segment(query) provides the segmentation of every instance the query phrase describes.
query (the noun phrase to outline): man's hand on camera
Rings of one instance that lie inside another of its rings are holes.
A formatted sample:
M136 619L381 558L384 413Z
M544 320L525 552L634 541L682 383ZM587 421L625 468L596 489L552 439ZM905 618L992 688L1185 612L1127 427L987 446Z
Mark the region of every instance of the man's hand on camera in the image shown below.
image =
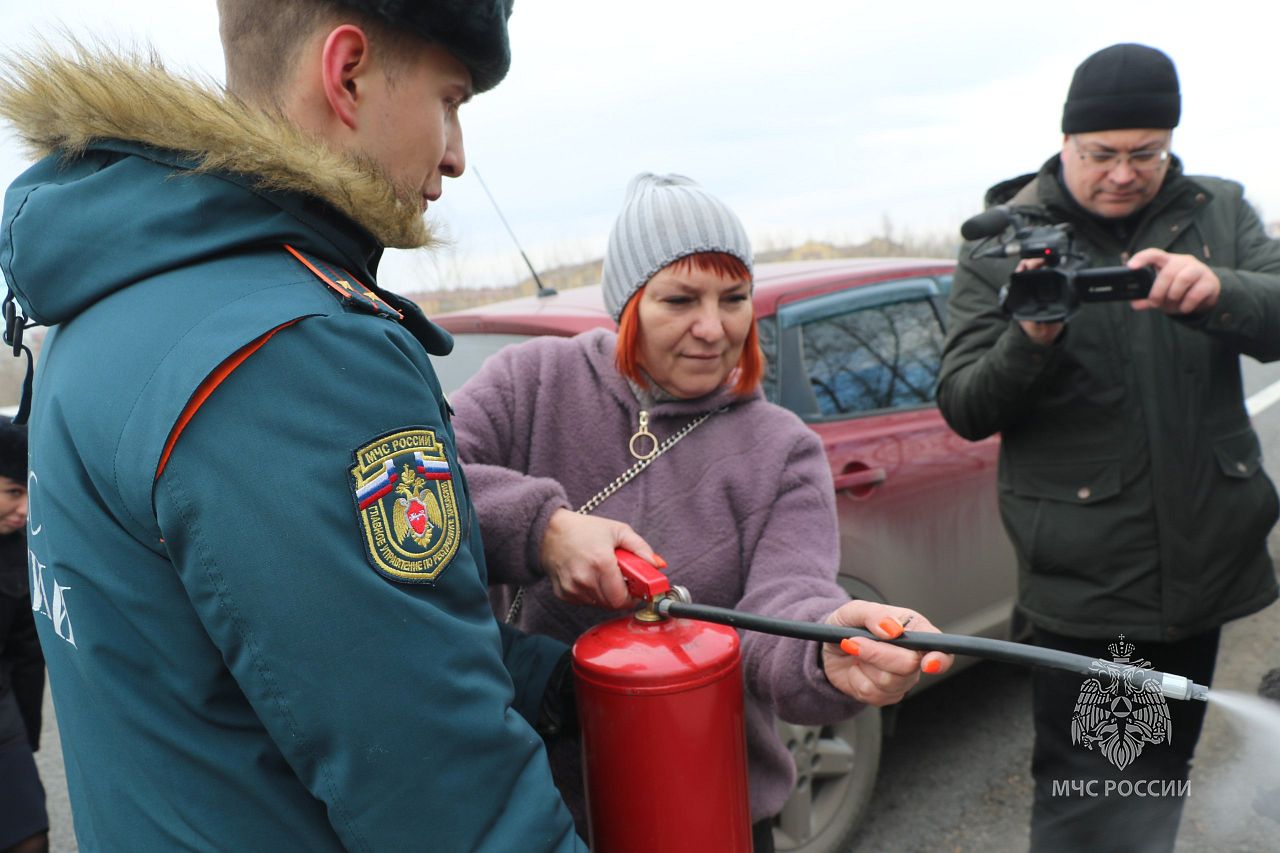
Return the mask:
M1049 323L1036 321L1018 320L1019 325L1026 336L1033 342L1042 346L1050 346L1061 333L1064 324L1060 322ZM1020 272L1038 269L1044 266L1044 260L1039 258L1025 258L1020 260L1014 272Z
M1216 305L1221 289L1221 283L1217 275L1202 261L1190 255L1172 254L1160 249L1151 248L1140 251L1131 258L1127 265L1131 270L1151 265L1158 271L1147 298L1131 302L1133 309L1142 310L1154 308L1171 315L1186 314L1207 311Z

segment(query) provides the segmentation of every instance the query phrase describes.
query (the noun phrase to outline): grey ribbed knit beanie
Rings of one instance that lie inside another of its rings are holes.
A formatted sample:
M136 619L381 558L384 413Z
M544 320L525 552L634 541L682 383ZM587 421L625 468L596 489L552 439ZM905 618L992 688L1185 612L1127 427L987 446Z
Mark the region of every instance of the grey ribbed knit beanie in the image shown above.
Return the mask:
M751 270L752 252L744 227L736 215L722 202L692 180L682 175L641 173L629 182L623 207L610 233L603 265L602 281L605 306L616 322L627 302L655 273L675 261L692 254L704 252L723 252L738 258Z

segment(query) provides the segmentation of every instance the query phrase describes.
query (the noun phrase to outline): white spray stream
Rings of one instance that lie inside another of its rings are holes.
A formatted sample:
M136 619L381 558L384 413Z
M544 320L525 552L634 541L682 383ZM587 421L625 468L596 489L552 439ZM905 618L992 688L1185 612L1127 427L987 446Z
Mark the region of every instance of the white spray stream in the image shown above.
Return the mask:
M1254 695L1228 690L1210 689L1208 693L1209 708L1224 712L1233 740L1220 746L1232 752L1221 773L1210 776L1193 771L1191 797L1206 800L1210 805L1208 813L1213 815L1213 834L1226 843L1232 833L1268 825L1280 836L1280 703ZM1206 745L1203 739L1199 746L1202 750Z

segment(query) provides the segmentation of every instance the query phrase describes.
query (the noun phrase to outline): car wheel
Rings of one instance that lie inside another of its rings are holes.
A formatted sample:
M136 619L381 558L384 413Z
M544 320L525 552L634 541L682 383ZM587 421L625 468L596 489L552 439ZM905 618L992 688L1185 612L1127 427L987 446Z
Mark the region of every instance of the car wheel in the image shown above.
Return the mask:
M778 730L796 762L797 776L796 786L774 822L774 843L778 853L834 853L845 850L862 819L873 792L881 752L882 724L880 708L868 707L847 720L829 726L804 726L778 722Z

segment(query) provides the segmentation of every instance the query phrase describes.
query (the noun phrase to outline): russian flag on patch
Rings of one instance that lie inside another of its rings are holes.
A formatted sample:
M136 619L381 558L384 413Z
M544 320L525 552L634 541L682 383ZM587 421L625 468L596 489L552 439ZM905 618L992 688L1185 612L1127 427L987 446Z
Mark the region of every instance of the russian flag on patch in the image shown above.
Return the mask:
M398 478L393 459L386 459L383 472L364 486L356 490L358 505L361 510L378 501L392 490Z
M451 480L451 472L447 461L426 459L420 452L415 452L415 458L418 469L428 480Z

